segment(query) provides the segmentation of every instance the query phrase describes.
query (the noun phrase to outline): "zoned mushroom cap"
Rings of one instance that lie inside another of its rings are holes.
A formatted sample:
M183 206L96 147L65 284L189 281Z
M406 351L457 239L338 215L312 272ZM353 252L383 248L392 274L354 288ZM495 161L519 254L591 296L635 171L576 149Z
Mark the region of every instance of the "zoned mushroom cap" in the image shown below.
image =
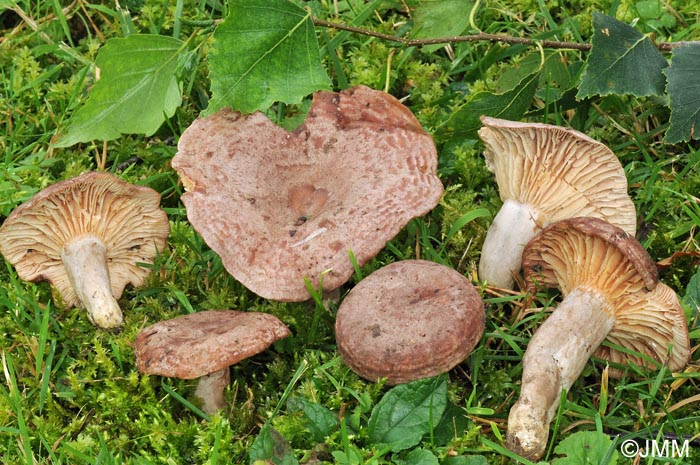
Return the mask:
M538 215L534 220L541 227L558 220L573 217L594 217L604 219L634 236L636 229L636 217L635 208L627 192L627 179L619 160L607 146L575 130L547 124L514 122L490 117L481 116L483 126L478 132L485 145L484 155L488 169L494 173L502 201L510 199L529 206Z
M658 282L658 273L655 265L641 244L622 230L602 220L594 218L572 218L553 223L544 229L526 245L523 255L523 268L526 281L530 291L539 286L559 288L565 296L574 289L581 288L595 291L608 303L603 307L616 321L606 340L623 347L648 355L659 363L667 362L669 343L674 347L666 365L672 372L681 369L687 362L690 355L687 322L673 290ZM609 346L600 346L595 355L606 360L622 363L630 361L642 366L652 367L651 363L639 356L627 354Z
M101 172L88 172L80 176L53 184L40 192L27 202L16 208L0 227L0 251L15 268L22 279L33 282L47 280L54 285L68 305L75 306L80 303L66 273L61 257L61 249L72 240L87 235L95 235L105 244L112 293L115 298L119 298L127 284L139 286L150 272L148 268L142 267L137 263L151 263L158 252L164 249L170 230L167 216L160 206L160 195L151 188L130 184L109 173Z
M279 319L272 315L258 312L245 312L230 310L209 310L190 314L159 322L141 330L135 339L134 350L138 370L142 373L187 379L194 379L228 367L263 351L276 341L290 335L290 331Z
M337 312L335 331L339 351L345 363L358 375L375 382L386 377L389 384L398 384L432 376L448 371L461 362L473 349L480 340L484 330L485 318L483 302L473 285L457 271L433 262L418 260L406 260L385 266L365 278L346 296Z
M347 251L351 249L360 266L373 258L411 219L427 213L439 203L444 188L437 176L437 153L432 139L407 108L389 94L360 86L339 93L323 92L315 94L305 123L293 132L287 132L260 113L245 116L226 109L196 121L182 135L172 164L182 179L187 192L182 196L190 223L221 258L226 269L245 286L262 297L283 301L299 301L311 298L303 278L317 288L323 275L323 290L332 290L347 282L354 270Z

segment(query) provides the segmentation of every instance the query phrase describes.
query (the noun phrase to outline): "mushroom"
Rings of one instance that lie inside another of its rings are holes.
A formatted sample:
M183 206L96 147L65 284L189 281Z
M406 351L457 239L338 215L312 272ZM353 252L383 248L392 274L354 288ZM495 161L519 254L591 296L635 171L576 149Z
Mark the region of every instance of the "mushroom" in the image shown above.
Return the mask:
M433 140L407 108L389 94L360 86L338 93L316 92L305 123L291 133L274 124L261 113L242 115L226 109L196 121L182 135L172 164L182 179L186 192L182 197L189 221L214 251L220 255L226 270L250 290L265 298L282 301L302 301L311 298L304 277L317 289L322 283L324 291L332 291L346 282L355 272L347 251L352 250L359 266L373 258L412 218L426 214L439 203L444 188L436 175L437 155Z
M224 391L230 380L229 367L265 350L274 342L290 335L289 329L275 316L259 312L246 312L230 310L207 310L178 317L160 322L142 329L135 338L134 351L138 371L145 374L151 374L182 379L192 379L199 378L195 395L201 402L202 410L210 415L225 407Z
M150 271L139 264L151 264L158 252L164 249L169 231L168 217L160 207L160 195L148 187L132 185L111 174L102 172L88 172L80 176L51 185L14 210L0 228L0 252L13 265L22 279L33 282L47 280L55 286L65 303L71 306L84 306L92 323L101 328L116 328L123 324L123 315L117 301L127 284L140 286Z
M337 312L335 328L338 349L345 363L358 375L375 382L385 377L388 384L398 384L429 377L448 371L461 362L473 349L480 340L484 330L485 318L483 302L473 285L457 271L443 265L423 260L405 260L388 265L372 273L357 284L343 300Z
M634 236L636 227L635 207L627 193L627 180L622 166L612 151L604 145L577 131L552 125L515 122L483 116L479 134L485 145L484 155L488 169L494 173L503 204L488 231L483 245L479 266L479 278L494 286L510 290L514 285L513 277L520 271L522 248L539 230L548 224L566 218L584 216L603 219Z
M615 363L633 363L651 369L661 363L673 372L682 369L689 359L689 338L686 320L676 295L669 287L659 282L656 267L640 244L621 229L597 218L572 218L553 223L545 228L526 245L523 255L523 268L526 282L530 291L541 286L559 288L565 298L533 335L523 358L523 371L520 397L509 412L507 446L513 451L530 459L538 459L545 450L551 421L558 407L561 391L568 390L580 374L592 354ZM618 351L612 346L600 346L605 339L626 350ZM656 362L650 364L647 356Z

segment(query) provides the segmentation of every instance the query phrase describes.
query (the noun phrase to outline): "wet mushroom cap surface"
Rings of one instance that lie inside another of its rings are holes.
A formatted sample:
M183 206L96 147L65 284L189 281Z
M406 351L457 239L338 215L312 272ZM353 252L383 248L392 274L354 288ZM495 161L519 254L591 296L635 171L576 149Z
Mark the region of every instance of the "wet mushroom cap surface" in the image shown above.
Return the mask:
M689 355L689 339L686 319L675 292L659 281L657 268L639 242L619 228L597 218L572 218L553 223L544 229L526 245L523 255L523 269L528 288L532 291L540 287L557 287L565 296L574 289L581 288L598 293L607 303L604 307L616 321L606 339L615 344L651 357L658 363L666 362L671 371L679 370L687 363ZM653 368L653 364L641 356L602 344L594 356L617 363L634 363L638 365ZM673 350L667 362L669 344L673 344ZM615 370L610 375L620 375L619 371Z
M158 252L164 250L170 230L167 216L160 206L160 194L153 189L128 183L111 174L102 172L89 172L76 177L53 184L40 192L27 202L16 208L0 227L0 251L16 268L18 275L23 279L31 282L46 280L51 282L60 293L64 302L72 306L79 305L80 301L66 273L61 257L62 248L74 239L92 234L104 243L109 271L112 294L119 299L127 283L139 287L151 270L137 264L152 263Z
M143 329L138 334L134 343L134 352L138 369L141 373L158 375L183 379L194 379L228 367L265 350L274 342L290 335L290 331L285 324L273 315L259 312L246 312L231 310L208 310L190 314L159 322Z
M182 135L172 164L180 176L187 192L182 196L189 220L211 248L220 256L227 271L248 288L262 297L283 301L299 301L311 298L303 278L318 288L323 274L323 289L329 291L339 287L349 279L354 270L347 251L352 251L360 266L372 258L412 219L427 213L439 203L444 188L437 176L437 153L431 136L425 132L410 111L391 95L360 86L339 93L317 92L304 123L293 132L285 131L262 114L242 115L226 109L196 121Z
M365 278L344 298L336 317L336 339L340 353L345 363L360 376L375 382L384 377L389 384L405 383L416 379L429 377L448 371L461 362L473 349L482 337L485 321L483 301L474 286L458 272L446 266L424 260L406 260L383 267Z

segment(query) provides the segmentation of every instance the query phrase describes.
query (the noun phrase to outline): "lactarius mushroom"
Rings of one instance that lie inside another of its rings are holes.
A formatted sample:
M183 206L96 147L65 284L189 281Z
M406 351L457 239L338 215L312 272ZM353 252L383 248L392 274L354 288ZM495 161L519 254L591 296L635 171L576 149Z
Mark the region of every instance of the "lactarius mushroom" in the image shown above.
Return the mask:
M199 378L195 396L200 400L202 409L206 414L212 414L225 407L224 391L230 380L229 367L241 361L266 350L274 342L290 335L289 329L277 318L269 314L257 312L245 312L230 310L209 310L182 316L159 322L141 330L135 339L134 348L137 367L140 373L187 379Z
M418 260L404 260L381 268L360 281L343 300L337 312L335 329L338 348L345 363L358 375L375 382L385 377L388 384L400 384L445 373L464 360L481 339L484 329L485 319L483 302L473 285L457 271L433 262Z
M494 173L503 204L488 231L483 245L479 266L479 278L496 287L511 289L514 285L513 276L519 273L523 247L540 229L552 222L571 217L594 217L606 220L631 235L635 235L636 223L635 208L627 192L627 180L622 166L612 151L603 144L577 131L552 125L514 122L483 116L479 134L485 145L484 155L488 169Z
M140 286L150 270L141 264L151 264L158 252L164 249L169 231L168 218L159 205L161 196L152 189L127 183L108 173L90 172L48 187L14 210L0 228L0 251L15 268L22 279L32 282L46 280L53 284L67 305L85 307L90 321L100 328L116 328L123 324L123 315L117 301L127 284Z
M250 290L265 298L282 301L301 301L310 298L304 277L316 288L331 291L345 283L354 274L347 250L352 250L359 266L370 260L413 218L426 214L439 203L444 188L436 175L437 155L433 140L407 108L389 94L364 87L355 87L339 93L323 92L315 94L305 123L291 133L274 124L262 114L242 115L226 109L196 121L182 135L172 164L182 179L186 192L182 197L189 221L214 251L220 255L226 270Z
M559 288L565 298L533 335L523 358L523 373L520 397L509 413L507 443L510 449L527 458L536 459L543 454L547 441L550 422L557 409L562 389L568 390L578 377L592 354L615 363L632 363L651 369L663 364L671 371L681 370L689 359L689 338L686 320L675 293L667 286L659 282L655 265L640 244L622 230L602 220L593 218L573 218L550 224L526 245L523 255L523 267L526 283L531 290L541 286ZM600 344L607 339L613 344L640 354L636 355Z

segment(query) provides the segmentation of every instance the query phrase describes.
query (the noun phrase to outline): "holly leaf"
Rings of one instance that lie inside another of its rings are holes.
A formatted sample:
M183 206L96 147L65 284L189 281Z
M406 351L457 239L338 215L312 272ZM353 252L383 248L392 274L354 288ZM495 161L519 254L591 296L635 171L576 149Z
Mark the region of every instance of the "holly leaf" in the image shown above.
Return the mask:
M515 87L508 91L498 94L485 91L471 95L464 104L455 111L447 121L443 130L448 138L448 143L455 142L460 142L464 139L478 139L477 131L481 126L480 116L484 115L512 120L519 120L528 108L537 90L541 67L535 72L525 75Z
M700 44L696 43L675 48L672 53L671 65L665 70L668 81L668 92L670 96L670 104L671 110L670 125L663 139L667 143L676 143L700 138L700 82L697 81L700 74Z
M474 2L469 0L422 0L417 4L415 9L412 14L415 33L412 37L417 39L432 38L440 38L456 36L460 35L466 28L468 24L468 15L473 7ZM431 52L445 46L447 44L437 44L423 47L426 52Z
M170 37L147 34L135 34L127 37L110 39L99 51L96 62L100 77L90 91L87 101L69 118L67 128L55 145L59 147L66 147L77 143L95 140L113 140L124 134L143 134L149 136L156 132L165 120L174 114L182 99L181 84L177 75L179 68L178 63L183 55L183 41Z
M414 381L410 383L397 386L387 392L373 409L368 424L370 441L375 444L386 444L391 446L391 450L395 452L407 449L419 443L423 436L438 424L447 404L447 384L444 377L437 377Z
M630 26L604 14L593 12L593 29L592 48L583 72L582 79L577 96L580 99L595 95L630 94L637 96L664 95L666 83L663 70L669 64L649 38Z
M275 102L282 102L290 104L300 103L302 98L315 91L330 88L330 81L322 65L317 39L310 13L285 0L233 0L230 4L230 12L226 19L217 26L209 59L212 96L206 114L210 114L224 107L229 107L243 113L249 113L267 108Z

